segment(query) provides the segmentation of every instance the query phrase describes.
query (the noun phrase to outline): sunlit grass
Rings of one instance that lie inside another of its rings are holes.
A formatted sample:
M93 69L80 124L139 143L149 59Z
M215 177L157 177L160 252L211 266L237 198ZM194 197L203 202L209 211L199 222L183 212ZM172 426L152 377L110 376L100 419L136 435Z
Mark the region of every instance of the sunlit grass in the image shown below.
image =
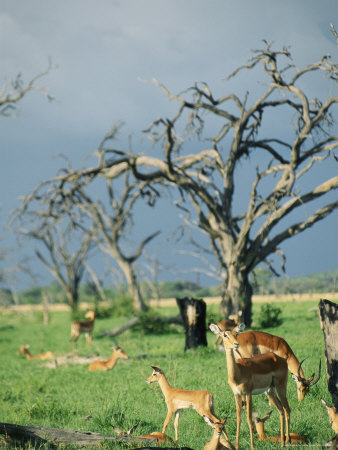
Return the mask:
M225 353L213 350L214 335L208 332L208 348L184 352L184 330L172 334L145 336L137 332L130 330L113 339L106 337L99 339L94 335L119 325L127 319L103 319L96 322L92 347L89 351L82 336L79 341L77 352L82 355L96 354L104 358L111 356L111 344L119 344L131 357L127 360L120 360L111 372L88 372L88 365L71 365L48 369L43 361L29 361L17 354L20 344L29 344L32 354L50 350L60 356L70 351L69 345L70 313L55 312L50 314L50 325L43 326L41 313L11 314L1 315L0 330L1 362L0 367L0 421L25 425L39 425L60 428L95 431L114 435L113 426L126 430L137 424L136 434L143 434L161 430L167 407L158 385L148 385L144 382L151 372L151 365L161 366L172 386L189 389L209 389L214 396L216 414L220 417L228 417L226 429L234 444L235 439L236 419L233 395L227 384ZM318 304L311 302L277 304L282 310L283 323L279 327L265 330L284 337L288 341L299 359L308 358L304 363L305 374L317 373L320 357L324 366L324 343L317 312L310 310ZM291 431L305 435L314 446L323 443L333 436L325 409L319 399L324 398L331 404L331 398L328 392L324 368L321 379L300 404L297 399L295 384L289 375L288 396L291 409ZM195 411L185 410L181 413L179 429L179 444L198 450L211 438L212 430ZM254 396L254 409L261 416L271 410L265 395ZM271 435L279 434L279 417L275 410L266 426L266 434ZM249 448L249 434L245 414L243 413L241 440L241 448ZM257 449L276 448L276 444L258 442L256 438ZM166 308L166 314L178 315L178 308ZM167 429L167 434L174 437L173 419ZM260 306L254 305L254 322ZM217 315L217 306L211 306L209 311ZM110 443L105 448L112 448Z

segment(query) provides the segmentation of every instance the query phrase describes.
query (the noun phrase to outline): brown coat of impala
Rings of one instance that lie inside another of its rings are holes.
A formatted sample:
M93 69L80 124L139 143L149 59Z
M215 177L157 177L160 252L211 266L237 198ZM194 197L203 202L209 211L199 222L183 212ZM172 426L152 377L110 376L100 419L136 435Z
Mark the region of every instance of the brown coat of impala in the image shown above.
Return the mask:
M321 399L321 401L325 407L326 407L330 422L332 428L336 435L337 433L338 435L338 414L334 406L331 406L324 401L326 400Z
M314 374L306 380L301 366L304 360L299 362L288 343L283 338L261 331L247 331L238 335L237 339L240 347L235 352L235 358L249 358L256 355L272 352L282 358L286 359L289 371L291 372L293 378L297 385L297 392L298 400L301 401L312 386L316 384L320 379L321 367L321 360L319 364L318 376L314 380Z
M43 353L32 355L29 350L29 345L21 345L21 346L18 353L21 355L25 355L28 360L38 359L41 360L53 359L56 356L54 352L48 351Z
M118 359L122 358L127 359L128 359L128 355L121 349L122 348L118 346L116 347L112 347L113 351L112 355L111 356L108 360L98 360L91 362L88 368L89 371L94 371L98 370L101 371L105 371L113 369Z
M168 411L165 419L163 425L162 433L164 433L173 414L175 413L174 427L175 431L175 440L178 441L178 426L180 409L189 408L195 409L198 414L205 418L205 417L209 418L212 422L217 422L220 420L215 416L213 408L213 397L210 391L199 391L187 390L176 388L172 388L169 384L162 370L156 366L152 366L153 371L146 381L148 383L158 382L165 399Z
M90 320L86 321L76 321L72 322L71 327L71 333L70 341L76 344L77 341L81 334L84 334L86 338L87 345L90 346L91 344L95 318L95 313L92 309L85 314L85 318L87 318Z
M265 421L269 419L272 413L272 411L271 411L263 417L261 418L257 417L255 420L255 426L259 439L262 440L274 442L280 442L280 436L266 436L264 426ZM296 433L289 433L290 441L291 445L297 445L305 443L306 443L307 445L308 441L305 437L300 435Z
M236 417L237 421L236 438L236 449L239 449L239 444L242 404L242 398L245 398L247 413L247 417L250 433L251 448L254 448L252 417L252 395L254 395L266 392L270 401L276 408L280 414L281 442L282 446L289 441L289 432L290 410L286 394L287 390L288 372L286 360L271 352L247 358L240 358L236 360L234 353L241 348L237 336L245 326L241 324L232 330L224 331L220 330L216 324L210 324L210 330L214 333L222 337L223 343L225 349L228 375L228 383L234 394L236 406ZM286 434L284 431L284 418L286 423Z

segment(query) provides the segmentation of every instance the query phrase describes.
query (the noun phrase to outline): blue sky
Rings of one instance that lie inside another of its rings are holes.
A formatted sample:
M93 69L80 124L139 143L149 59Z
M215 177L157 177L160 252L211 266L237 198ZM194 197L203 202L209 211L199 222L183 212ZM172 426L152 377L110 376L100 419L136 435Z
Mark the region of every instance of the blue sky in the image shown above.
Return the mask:
M1 118L0 202L2 220L18 203L18 196L28 194L40 181L53 176L63 163L53 156L58 153L65 153L75 166L79 166L86 155L93 151L112 124L118 121L126 122L123 134L144 129L151 121L162 115L170 114L174 106L155 86L141 81L155 77L176 93L197 81L204 80L217 92L224 90L224 77L250 57L250 50L261 46L262 39L274 42L276 47L290 46L296 64L300 66L316 61L324 54L330 53L336 58L338 51L330 30L330 22L338 28L337 0L286 0L282 2L270 0L208 0L123 0L119 1L67 0L50 1L42 0L0 0L0 37L1 83L21 72L26 80L47 68L49 57L56 67L40 84L48 87L56 100L50 103L37 92L29 94L20 104L18 118ZM287 275L294 276L338 268L337 212L308 231L296 237L283 246L288 258ZM236 93L252 87L257 80L247 78L247 87L232 81L231 88ZM170 261L177 259L176 255L169 257Z

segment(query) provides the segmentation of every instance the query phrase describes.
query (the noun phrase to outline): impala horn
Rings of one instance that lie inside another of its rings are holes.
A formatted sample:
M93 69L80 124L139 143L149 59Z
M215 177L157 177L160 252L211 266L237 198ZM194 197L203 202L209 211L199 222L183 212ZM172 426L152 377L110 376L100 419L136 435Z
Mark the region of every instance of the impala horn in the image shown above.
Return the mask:
M299 363L297 371L297 375L299 380L305 380L305 379L300 373L301 366L303 363L307 358L307 357L305 358Z
M318 374L315 380L313 380L309 383L309 387L313 386L315 384L319 381L321 374L321 358L320 360Z

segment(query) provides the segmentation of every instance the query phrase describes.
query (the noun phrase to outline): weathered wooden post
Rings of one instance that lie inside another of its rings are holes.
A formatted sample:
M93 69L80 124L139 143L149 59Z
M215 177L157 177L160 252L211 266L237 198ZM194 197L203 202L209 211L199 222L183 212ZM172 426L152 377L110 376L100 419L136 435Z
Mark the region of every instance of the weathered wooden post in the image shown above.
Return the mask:
M176 300L182 319L185 332L186 341L185 342L185 351L200 346L207 346L206 329L206 304L204 301L185 297L187 298L177 298Z
M324 335L325 351L326 365L328 389L332 397L332 401L337 411L338 411L338 341L338 304L332 302L323 298L319 303L320 321L322 330Z

